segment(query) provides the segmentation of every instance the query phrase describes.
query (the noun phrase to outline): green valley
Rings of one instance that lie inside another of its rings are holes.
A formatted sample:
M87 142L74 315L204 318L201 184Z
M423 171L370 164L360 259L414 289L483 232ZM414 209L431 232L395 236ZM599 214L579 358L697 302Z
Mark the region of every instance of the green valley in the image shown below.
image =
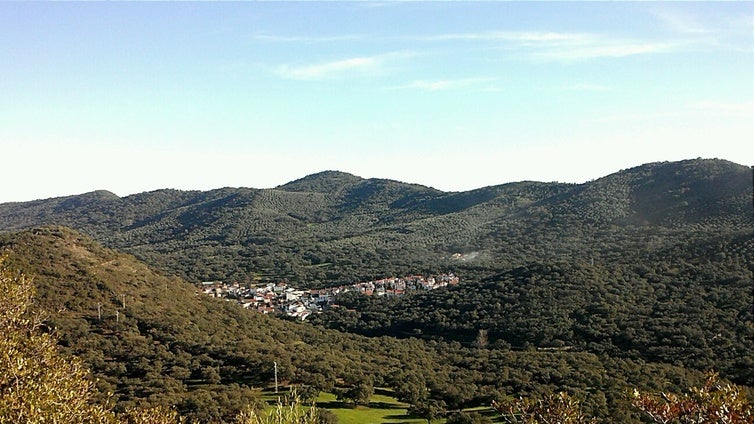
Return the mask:
M581 184L521 182L452 193L395 181L364 179L334 170L312 175L273 189L226 188L204 192L164 190L122 197L103 191L31 202L0 204L0 247L9 266L33 277L36 288L35 308L45 312L44 330L55 333L64 352L80 357L91 370L103 400L110 392L117 411L136 405L173 405L183 416L202 422L230 422L244 406L261 401L261 390L274 385L276 364L280 384L314 388L319 393L386 387L403 406L441 405L443 412L491 406L494 401L564 392L580 400L585 412L606 422L644 423L626 393L631 389L677 393L705 382L705 372L713 369L751 394L754 387L754 251L751 168L725 161L699 160L645 164ZM230 302L201 295L194 284L217 280L242 285L284 282L300 288L323 288L402 275L442 273L460 276L460 284L393 297L349 293L338 298L338 306L300 322L252 312ZM341 422L394 422L385 416L366 419L359 407L338 413ZM391 403L373 394L375 403Z

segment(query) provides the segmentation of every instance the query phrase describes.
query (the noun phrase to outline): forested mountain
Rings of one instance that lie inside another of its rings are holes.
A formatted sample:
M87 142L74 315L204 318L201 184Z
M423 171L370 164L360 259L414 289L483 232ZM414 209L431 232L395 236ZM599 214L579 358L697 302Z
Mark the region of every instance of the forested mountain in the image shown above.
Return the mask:
M451 409L474 405L485 405L509 395L535 396L564 390L583 400L588 412L613 422L639 423L637 411L630 407L625 390L634 387L655 391L664 390L677 391L704 381L703 373L675 365L599 355L585 351L511 350L504 346L468 347L459 343L413 338L367 337L320 328L308 323L284 321L246 310L226 301L199 295L190 283L156 273L133 257L103 247L89 237L63 227L42 227L0 236L0 247L9 265L31 276L37 289L36 308L47 313L46 326L56 333L66 351L81 357L93 372L103 397L110 391L119 411L133 405L174 405L184 416L204 422L230 420L244 404L258 400L255 388L271 386L275 361L283 384L309 384L319 389L366 384L392 388L400 399L414 403L430 398L441 400Z
M372 336L386 335L457 341L464 345L519 350L530 349L580 351L647 362L670 363L698 370L715 369L739 384L754 386L754 326L752 322L754 303L754 284L751 270L754 245L750 232L730 237L724 236L663 252L636 265L602 265L568 262L534 263L511 269L478 282L449 287L445 289L389 299L354 295L341 298L341 308L313 317L314 322L345 331Z
M107 246L129 252L163 271L195 282L215 279L241 281L289 279L297 284L314 286L349 282L395 274L466 268L466 276L480 277L494 271L546 260L634 261L633 256L674 245L676 241L751 228L751 169L724 160L698 160L647 164L582 184L519 182L452 194L421 186L380 179L367 179L332 171L312 175L274 189L225 188L206 192L162 190L120 198L111 193L101 191L68 197L0 205L0 229L15 230L43 224L66 225L90 235Z
M585 400L590 411L613 422L637 422L623 395L629 386L668 391L701 383L701 372L713 369L739 384L754 388L754 282L752 169L726 161L702 159L642 165L582 184L519 182L454 193L388 180L364 179L334 170L312 175L273 189L224 188L207 192L164 190L122 197L103 191L68 197L0 205L1 248L11 251L10 262L37 278L40 306L52 312L49 322L72 352L82 356L122 405L138 401L177 404L182 411L203 419L223 417L254 396L248 387L269 384L272 360L282 362L288 380L327 387L335 383L352 384L363 379L395 388L408 401L420 393L444 401L451 407L488 403L494 397L566 390ZM451 271L462 277L459 286L392 299L353 296L341 299L345 307L317 317L315 324L288 322L251 314L231 304L198 297L188 283L209 280L249 282L287 280L297 286L327 286L386 276ZM101 321L97 314L97 303L104 309Z

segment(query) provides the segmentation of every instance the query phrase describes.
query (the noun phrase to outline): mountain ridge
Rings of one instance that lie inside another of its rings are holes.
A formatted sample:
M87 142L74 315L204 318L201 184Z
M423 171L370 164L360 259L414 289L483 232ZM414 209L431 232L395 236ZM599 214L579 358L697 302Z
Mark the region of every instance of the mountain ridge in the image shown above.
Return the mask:
M493 184L461 191L455 190L446 191L434 188L430 186L393 179L385 178L365 178L348 172L336 170L325 170L303 176L269 189L263 189L251 187L220 187L206 190L162 188L120 196L106 189L99 189L87 192L21 201L0 202L0 205L19 204L26 204L68 199L78 197L100 197L104 198L121 199L165 192L196 193L204 193L222 190L272 190L295 191L309 191L326 190L322 187L316 188L318 184L332 184L337 187L334 181L347 185L367 181L384 181L420 187L446 194L464 193L506 186L511 184L534 183L550 184L559 182L553 181L527 180L511 181L497 184ZM707 159L697 158L677 161L664 161L650 162L619 170L602 177L597 178L581 183L560 183L558 184L581 185L607 178L613 175L645 168L670 164L678 164L700 162L710 162L748 168L752 167L727 160L713 158Z
M204 191L157 190L120 198L103 192L23 203L0 204L0 231L12 231L45 224L66 225L90 235L109 247L125 250L157 267L192 281L225 278L242 281L288 279L311 281L313 285L375 277L385 273L413 272L411 268L452 267L459 265L450 258L456 253L481 252L475 262L496 268L496 263L521 264L547 255L565 258L598 254L590 239L612 233L613 238L633 237L634 232L681 234L687 226L696 226L700 230L714 232L721 228L750 228L751 169L731 162L711 159L698 159L675 162L657 162L626 169L583 184L528 182L509 183L462 192L443 192L429 187L382 179L366 179L338 171L319 172L273 189L226 188ZM545 252L540 249L542 236L549 240L548 232L561 234ZM612 254L608 245L600 254Z
M712 368L738 384L754 388L754 351L750 342L754 329L749 300L753 270L752 168L725 161L693 160L640 165L582 184L517 182L462 192L443 192L426 187L332 172L310 175L284 189L225 188L207 191L160 190L119 198L104 192L28 203L0 205L0 245L15 252L13 262L40 275L41 295L53 310L64 309L82 314L50 322L66 334L61 342L86 356L107 383L104 389L119 388L120 402L149 398L159 403L179 396L185 409L224 401L202 391L213 384L270 381L269 362L285 357L302 381L352 377L343 371L366 360L371 377L397 388L410 379L453 407L488 403L490 391L502 390L501 395L564 390L580 394L610 422L638 422L624 417L616 388L643 386L665 391L665 381L682 382ZM294 287L313 288L354 283L394 275L430 274L449 271L461 277L459 286L397 298L350 296L339 299L342 307L312 318L316 327L278 327L274 319L248 316L235 304L195 298L187 282L218 280L248 284L287 282ZM139 294L130 308L151 304L154 309L125 327L98 329L94 304L101 303L112 314L127 289ZM282 334L255 333L251 340L225 343L263 323ZM425 360L441 372L427 373L416 367L407 374L400 367ZM309 345L318 343L344 346L341 359ZM95 346L77 344L93 331L98 336ZM355 344L366 352L354 358L345 347ZM321 370L322 364L351 363L339 369ZM596 380L601 398L587 393ZM291 345L278 343L289 332ZM116 355L114 346L134 354ZM186 307L155 301L171 299ZM339 330L325 335L321 326ZM113 334L128 335L116 343ZM400 359L383 353L400 352Z

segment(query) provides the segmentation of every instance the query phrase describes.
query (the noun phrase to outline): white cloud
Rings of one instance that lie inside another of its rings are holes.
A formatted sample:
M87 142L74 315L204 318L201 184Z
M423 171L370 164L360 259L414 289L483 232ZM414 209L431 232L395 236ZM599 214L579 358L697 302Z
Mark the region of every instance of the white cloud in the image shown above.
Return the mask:
M678 8L676 4L670 3L659 3L650 10L650 14L657 19L664 29L685 39L686 43L704 51L713 52L729 51L733 52L750 53L754 52L754 46L752 42L752 34L754 34L754 18L749 7L733 2L725 6L704 12L700 10L692 11L690 7Z
M407 52L395 52L378 55L354 57L313 64L296 66L292 65L282 65L277 70L277 74L284 78L298 80L321 80L354 76L371 76L383 74L389 71L389 63L397 58L410 56L411 54Z
M549 32L515 31L485 31L483 32L456 33L419 37L419 41L501 41L525 43L552 43L575 42L589 38L589 34L577 33Z
M312 65L298 66L294 66L284 65L279 68L279 74L284 77L291 79L302 80L311 80L324 79L338 75L357 72L362 73L374 71L379 64L379 60L373 57L357 57Z
M365 35L357 34L333 35L329 36L311 36L307 35L301 36L292 36L278 35L262 33L258 33L251 37L256 41L269 42L281 42L304 43L326 43L333 42L356 41L364 40L366 37Z
M673 31L683 34L705 34L711 32L697 17L685 11L677 10L673 10L666 8L653 10L652 14L662 22L665 26Z
M404 85L393 87L396 89L412 89L428 91L440 91L462 89L467 89L476 86L485 91L494 91L498 89L490 84L496 80L493 78L462 78L460 79L432 80L418 80Z
M565 91L589 91L596 92L609 91L611 88L607 86L598 84L582 83L576 83L563 86L561 89Z
M462 41L495 43L492 47L504 48L508 52L519 52L521 57L542 61L578 61L602 58L618 58L637 55L661 53L672 51L682 44L678 42L637 40L633 39L622 39L594 33L571 32L535 31L488 31L486 32L454 33L422 37L418 40L430 42Z
M557 46L557 48L550 46L530 52L529 57L539 60L550 61L579 61L604 58L621 58L630 56L661 53L673 51L678 45L670 42L662 43L595 39L585 43Z

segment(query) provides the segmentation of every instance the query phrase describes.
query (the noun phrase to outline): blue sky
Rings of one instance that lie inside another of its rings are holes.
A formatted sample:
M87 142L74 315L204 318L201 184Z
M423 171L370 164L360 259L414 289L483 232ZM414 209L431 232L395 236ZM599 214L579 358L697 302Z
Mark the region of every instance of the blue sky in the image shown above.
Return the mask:
M269 188L321 170L341 170L365 177L389 178L454 191L523 180L582 182L647 162L714 156L750 166L754 159L754 3L566 2L361 2L163 3L141 2L52 3L0 2L0 145L2 152L0 202L21 201L107 189L121 196L160 188L207 189L234 186Z

